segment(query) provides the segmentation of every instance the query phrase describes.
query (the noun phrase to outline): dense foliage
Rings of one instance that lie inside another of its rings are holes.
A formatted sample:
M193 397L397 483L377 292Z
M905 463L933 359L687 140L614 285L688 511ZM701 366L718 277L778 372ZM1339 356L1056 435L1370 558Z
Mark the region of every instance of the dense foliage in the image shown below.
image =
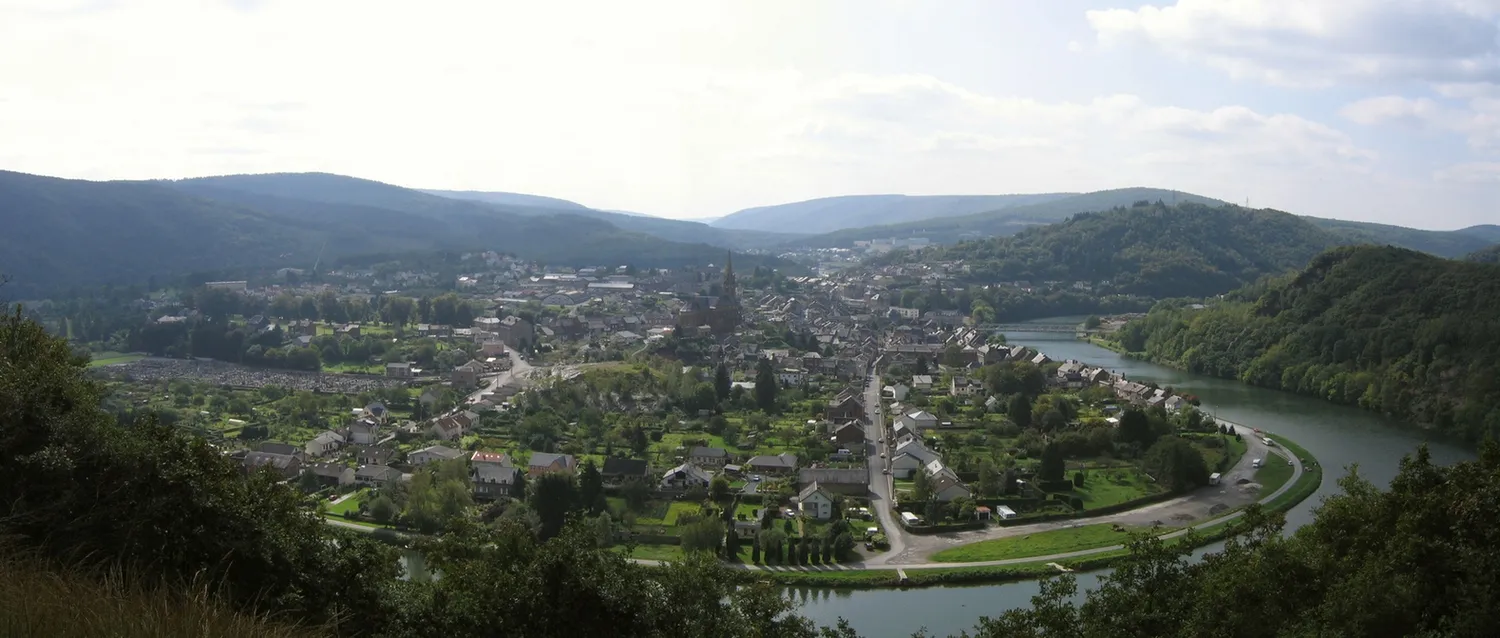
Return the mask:
M1365 222L1306 217L1308 221L1324 229L1347 238L1353 243L1399 246L1443 257L1456 258L1496 243L1481 226L1451 231L1436 231Z
M555 264L672 267L718 263L724 256L723 248L670 241L642 233L625 231L603 220L563 213L544 214L493 204L452 199L370 181L324 174L234 176L175 182L91 182L0 172L0 270L13 275L12 294L22 297L41 296L74 286L102 284L144 284L154 276L164 283L199 272L242 273L252 268L309 268L321 260L372 253L400 253L438 248L502 251ZM743 266L775 262L774 258L743 256Z
M1349 247L1332 250L1314 260L1303 272L1244 290L1201 311L1165 302L1146 317L1129 323L1118 333L1122 346L1152 359L1196 371L1355 405L1438 427L1474 441L1500 430L1500 266L1446 260L1398 248Z
M1495 606L1500 563L1494 551L1500 532L1493 502L1500 497L1500 448L1488 442L1479 460L1442 468L1431 464L1425 448L1406 460L1388 492L1353 474L1340 481L1345 493L1326 500L1312 523L1284 538L1280 516L1264 517L1256 505L1248 516L1251 532L1227 542L1223 552L1191 560L1191 543L1169 548L1153 538L1134 543L1135 558L1116 569L1081 605L1072 603L1075 584L1071 575L1048 581L1031 606L982 621L974 635L983 637L1206 636L1489 636L1500 623L1500 609Z
M1500 263L1500 243L1488 248L1473 252L1466 257L1467 260L1482 263L1487 263L1491 264Z
M1223 293L1260 278L1300 268L1321 251L1346 241L1298 217L1280 212L1228 206L1217 208L1192 203L1175 206L1141 201L1133 207L1076 215L1065 222L1029 229L1014 236L958 244L894 258L928 261L965 261L973 281L1037 281L1092 282L1102 291L1157 297L1205 296Z

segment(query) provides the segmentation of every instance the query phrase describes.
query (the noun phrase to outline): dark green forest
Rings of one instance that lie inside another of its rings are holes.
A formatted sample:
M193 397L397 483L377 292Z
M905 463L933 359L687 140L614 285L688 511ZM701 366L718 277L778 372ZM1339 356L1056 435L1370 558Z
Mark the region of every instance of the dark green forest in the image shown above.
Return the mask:
M146 419L120 426L99 407L104 393L66 343L16 312L0 320L0 550L0 556L23 555L71 580L97 578L170 591L187 600L215 600L247 614L301 625L317 635L402 637L493 635L725 636L766 637L853 636L847 628L817 629L776 588L701 557L668 567L641 567L602 547L584 522L569 524L558 536L539 537L537 529L502 516L487 526L460 527L417 544L444 577L436 580L398 580L397 550L367 535L337 530L320 521L294 489L265 472L249 476L203 440ZM1071 575L1047 582L1034 607L979 621L979 636L1426 635L1484 636L1500 623L1500 561L1492 551L1500 537L1493 502L1500 497L1500 446L1485 444L1478 460L1447 468L1431 466L1424 451L1406 462L1389 492L1351 476L1342 483L1346 494L1326 500L1312 524L1283 539L1280 519L1251 506L1242 538L1196 563L1188 550L1145 539L1134 543L1132 555L1079 605L1070 601ZM11 588L0 601L0 618L33 617L43 604ZM168 606L125 613L129 618L176 613ZM54 627L70 622L53 614Z
M1102 290L1157 298L1217 295L1261 278L1300 268L1321 251L1346 241L1298 217L1285 213L1228 206L1216 208L1190 202L1175 206L1141 201L1132 207L1076 215L1061 223L1027 229L1016 236L960 243L953 246L891 256L893 260L951 261L962 260L970 267L969 279L986 282L1023 280L1035 282L1047 280L1097 282Z
M1201 310L1191 310L1178 303L1163 302L1142 319L1130 322L1117 334L1122 347L1152 359L1198 372L1313 396L1370 409L1434 427L1472 441L1500 433L1500 293L1500 266L1443 259L1397 247L1339 247L1317 257L1302 271L1243 289Z
M154 279L164 285L197 273L200 280L212 273L242 273L289 267L304 269L342 257L383 253L396 254L435 250L493 250L558 265L634 265L640 267L678 267L722 262L725 250L714 246L674 242L638 232L627 232L605 221L577 215L517 210L498 205L450 199L384 184L334 175L236 176L177 182L96 182L0 172L0 270L12 278L6 293L14 299L52 296L72 288L102 285L145 285ZM738 259L745 266L780 264L773 258L745 254Z
M1466 258L1467 260L1482 263L1490 263L1488 264L1500 263L1500 243L1470 254Z

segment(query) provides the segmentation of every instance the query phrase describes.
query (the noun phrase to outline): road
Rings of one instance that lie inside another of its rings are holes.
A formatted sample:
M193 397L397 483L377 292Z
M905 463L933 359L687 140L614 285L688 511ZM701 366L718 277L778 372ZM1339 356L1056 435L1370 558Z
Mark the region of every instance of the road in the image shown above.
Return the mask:
M893 517L893 476L884 473L892 459L888 455L884 458L880 457L881 451L885 449L883 442L886 436L885 419L881 398L881 377L872 369L869 374L865 394L865 403L869 423L866 428L868 466L870 478L870 508L877 516L891 546L888 551L870 561L874 563L886 557L901 555L905 552L909 535Z
M534 368L527 362L514 350L507 349L511 362L511 368L493 377L488 385L470 394L466 399L466 403L474 403L481 400L483 393L496 391L501 387L512 384L522 385L530 376Z

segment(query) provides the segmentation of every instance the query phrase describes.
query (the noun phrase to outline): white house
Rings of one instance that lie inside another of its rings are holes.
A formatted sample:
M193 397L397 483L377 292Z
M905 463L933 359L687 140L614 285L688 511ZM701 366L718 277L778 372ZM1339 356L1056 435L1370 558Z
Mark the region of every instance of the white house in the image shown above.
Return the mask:
M946 479L958 480L956 473L939 459L935 459L927 464L924 468L924 472L927 476L935 481Z
M933 386L933 380L931 375L913 375L911 387L916 390L923 391L930 391Z
M518 471L507 454L479 451L475 451L471 457L471 476L475 498L493 500L510 493L515 483Z
M910 392L911 388L903 384L897 383L897 384L885 386L882 390L884 397L893 399L897 401L903 401Z
M799 510L803 515L816 520L829 520L832 516L834 502L832 496L820 487L817 482L812 482L802 490L797 499Z
M972 494L968 488L954 476L943 475L934 481L933 493L939 502L950 502L959 498L971 498Z
M305 453L310 457L321 457L336 451L344 445L345 441L344 437L336 433L329 431L325 431L307 443L304 449Z
M375 421L368 419L359 419L352 424L349 429L350 434L349 438L349 442L358 445L371 445L377 443L379 436L379 426Z
M927 448L919 440L912 440L899 444L895 451L891 463L892 475L898 478L905 479L910 478L914 471L926 467L929 463L942 459L939 454Z
M783 385L792 386L801 385L805 378L805 371L795 368L785 368L777 371L777 378L779 383Z
M411 452L408 456L409 463L413 465L425 465L433 462L457 459L466 455L463 451L440 445L434 445Z
M911 430L919 439L923 432L937 427L938 423L938 418L934 415L923 410L918 410L904 414L896 419L895 426L900 427L904 425L906 429Z
M666 472L661 481L661 487L671 489L707 488L712 480L712 474L690 463L685 463Z

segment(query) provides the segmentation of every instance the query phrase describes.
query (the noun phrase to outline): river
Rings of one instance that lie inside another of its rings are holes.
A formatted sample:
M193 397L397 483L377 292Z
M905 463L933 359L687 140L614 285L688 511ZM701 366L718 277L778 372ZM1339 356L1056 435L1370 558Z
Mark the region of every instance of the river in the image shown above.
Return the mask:
M1399 460L1424 442L1429 444L1434 462L1449 463L1472 458L1475 454L1453 442L1433 439L1423 430L1371 413L1291 394L1203 376L1123 357L1115 352L1057 333L1008 333L1010 343L1034 347L1055 360L1073 359L1104 367L1135 381L1150 381L1201 397L1203 409L1227 420L1287 436L1312 453L1326 470L1319 492L1287 513L1288 531L1307 523L1321 498L1339 491L1336 481L1357 463L1361 475L1380 485L1387 485L1397 472ZM833 624L842 616L864 637L907 636L923 628L933 635L947 636L972 628L981 616L996 616L1007 610L1027 606L1040 587L1036 581L995 585L894 590L791 590L794 599L802 603L800 612L821 624ZM1078 576L1080 591L1095 586L1102 572ZM1217 545L1199 551L1213 551Z

